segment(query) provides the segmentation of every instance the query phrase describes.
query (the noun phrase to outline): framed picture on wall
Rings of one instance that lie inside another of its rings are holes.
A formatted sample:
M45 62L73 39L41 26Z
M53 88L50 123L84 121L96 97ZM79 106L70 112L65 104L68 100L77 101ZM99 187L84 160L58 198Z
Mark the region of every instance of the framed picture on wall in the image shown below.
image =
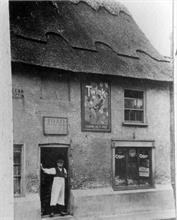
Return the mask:
M111 92L110 85L108 82L96 81L90 82L83 82L81 88L81 121L82 131L91 131L110 132L111 130Z

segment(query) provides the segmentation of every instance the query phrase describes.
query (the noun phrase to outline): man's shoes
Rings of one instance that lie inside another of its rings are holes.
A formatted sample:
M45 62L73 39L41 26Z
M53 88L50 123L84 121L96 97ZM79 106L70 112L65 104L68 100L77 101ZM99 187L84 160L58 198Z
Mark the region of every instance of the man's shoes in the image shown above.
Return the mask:
M66 213L61 211L60 214L61 216L65 216L66 214Z
M50 214L50 217L54 217L54 213L52 211Z

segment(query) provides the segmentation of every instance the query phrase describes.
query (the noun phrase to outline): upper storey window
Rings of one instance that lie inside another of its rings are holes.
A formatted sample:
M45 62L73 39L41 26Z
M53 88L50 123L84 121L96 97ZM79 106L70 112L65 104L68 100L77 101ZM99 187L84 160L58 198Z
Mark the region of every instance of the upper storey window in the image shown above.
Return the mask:
M124 118L125 122L142 123L144 123L145 108L144 107L144 93L143 91L131 90L126 89L124 92Z

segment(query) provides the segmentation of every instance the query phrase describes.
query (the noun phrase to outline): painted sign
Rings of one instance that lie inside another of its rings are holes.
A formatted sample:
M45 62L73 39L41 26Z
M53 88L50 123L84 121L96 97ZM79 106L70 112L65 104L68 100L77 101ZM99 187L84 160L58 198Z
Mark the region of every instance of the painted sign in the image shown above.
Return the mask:
M107 131L107 132L111 130L110 121L110 87L108 83L106 82L93 82L89 83L83 83L82 86L82 130L87 131Z
M68 133L68 120L67 118L59 117L43 117L43 126L44 134L47 135L67 135Z
M124 159L125 157L125 155L121 155L117 154L115 155L115 159Z
M23 98L24 97L24 93L23 89L17 88L12 88L12 97L15 98Z

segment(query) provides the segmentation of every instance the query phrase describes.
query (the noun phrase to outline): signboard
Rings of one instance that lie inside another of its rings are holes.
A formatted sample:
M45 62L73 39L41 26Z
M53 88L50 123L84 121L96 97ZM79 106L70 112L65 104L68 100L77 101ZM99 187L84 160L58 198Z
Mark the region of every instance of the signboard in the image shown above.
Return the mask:
M96 81L98 82L82 83L82 97L81 101L82 111L82 130L85 131L100 131L109 132L111 131L110 118L110 87L109 83L105 82L100 82Z
M44 135L67 135L68 133L68 119L63 117L43 117L43 127Z
M150 174L149 169L150 168L144 167L139 167L139 176L142 177L149 177Z

